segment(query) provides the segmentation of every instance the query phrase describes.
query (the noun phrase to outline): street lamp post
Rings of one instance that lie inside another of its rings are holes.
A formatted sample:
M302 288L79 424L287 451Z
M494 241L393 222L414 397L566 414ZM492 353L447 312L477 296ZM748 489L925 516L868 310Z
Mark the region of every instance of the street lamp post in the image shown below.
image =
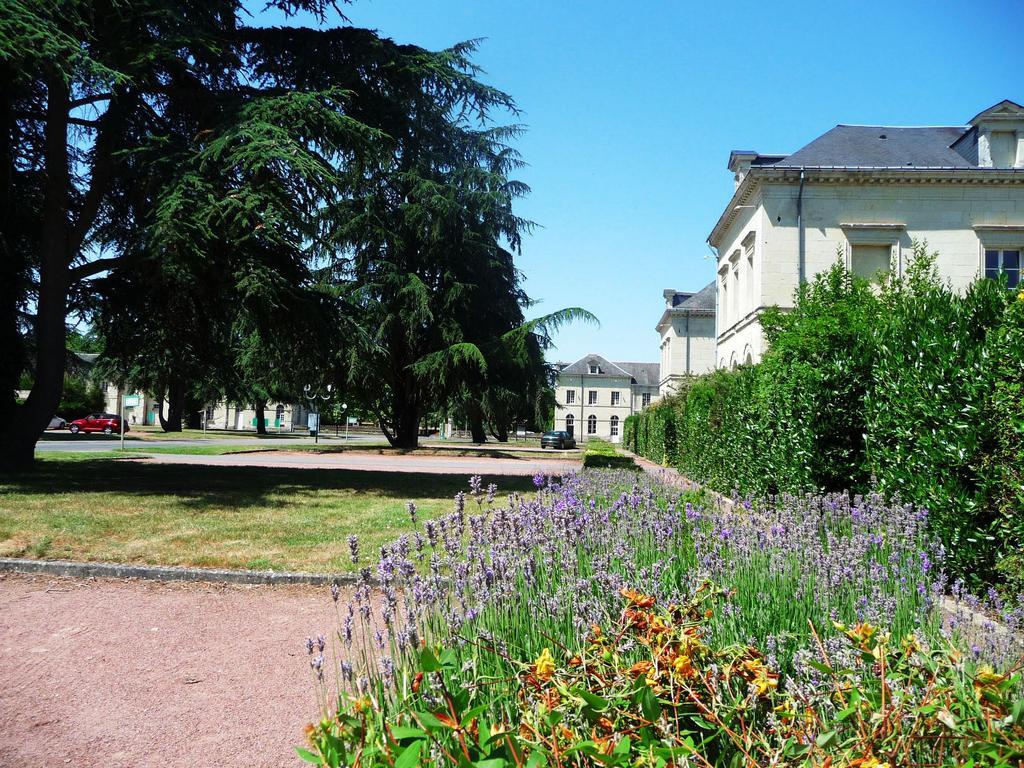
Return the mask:
M342 403L341 406L342 415L345 420L346 424L346 431L345 436L346 442L349 438L349 419L347 415L347 403Z
M320 402L327 402L331 397L333 386L329 383L323 392L318 388L314 389L311 384L304 385L304 393L315 415L315 430L314 432L315 444L318 444L320 420L320 415L319 408Z

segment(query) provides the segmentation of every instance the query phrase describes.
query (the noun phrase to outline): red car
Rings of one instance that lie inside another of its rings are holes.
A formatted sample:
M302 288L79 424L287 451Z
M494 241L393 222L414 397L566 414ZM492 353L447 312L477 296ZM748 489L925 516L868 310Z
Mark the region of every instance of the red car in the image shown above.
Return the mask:
M108 435L121 433L121 420L118 415L106 413L94 413L82 418L70 422L69 429L72 434L76 434L80 432L102 432ZM131 430L125 422L124 433Z

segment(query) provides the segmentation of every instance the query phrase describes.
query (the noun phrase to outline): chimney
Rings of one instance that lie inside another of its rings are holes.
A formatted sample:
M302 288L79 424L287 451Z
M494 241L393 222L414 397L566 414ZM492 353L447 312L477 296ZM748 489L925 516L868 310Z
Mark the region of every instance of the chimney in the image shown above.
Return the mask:
M750 168L753 162L758 156L758 152L749 151L733 150L730 155L728 167L734 174L735 187L738 187L742 182Z

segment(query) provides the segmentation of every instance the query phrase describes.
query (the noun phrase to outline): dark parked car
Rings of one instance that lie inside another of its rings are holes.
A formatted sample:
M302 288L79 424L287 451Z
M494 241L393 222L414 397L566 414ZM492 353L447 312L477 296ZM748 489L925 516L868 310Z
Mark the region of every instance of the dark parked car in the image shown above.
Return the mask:
M576 448L576 442L573 436L565 431L550 431L543 434L541 441L541 445L542 449L550 447L557 449L561 449Z
M106 434L121 434L121 420L118 415L106 413L93 413L83 418L72 421L69 426L70 432L74 434L81 432L102 432ZM124 433L131 430L125 422Z

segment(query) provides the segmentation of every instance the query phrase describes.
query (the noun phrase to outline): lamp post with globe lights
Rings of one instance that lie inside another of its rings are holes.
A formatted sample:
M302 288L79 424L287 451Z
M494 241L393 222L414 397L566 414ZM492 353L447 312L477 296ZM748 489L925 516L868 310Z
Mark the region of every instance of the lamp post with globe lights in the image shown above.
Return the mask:
M316 444L318 444L320 420L320 406L321 402L325 403L329 401L334 387L328 383L322 392L320 388L314 389L312 385L306 384L304 387L304 394L310 405L310 407L314 414L314 439Z

